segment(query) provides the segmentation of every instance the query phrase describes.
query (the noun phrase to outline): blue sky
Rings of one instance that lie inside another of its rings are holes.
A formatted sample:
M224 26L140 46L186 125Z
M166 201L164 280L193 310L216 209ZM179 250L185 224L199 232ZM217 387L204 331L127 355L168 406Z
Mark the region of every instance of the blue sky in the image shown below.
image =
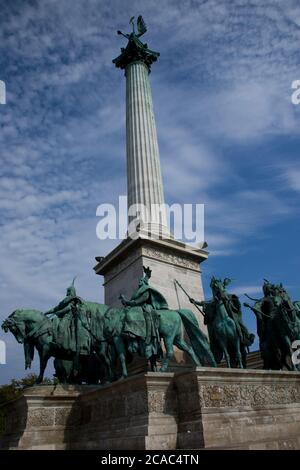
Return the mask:
M103 202L116 203L119 194L126 194L125 141L125 80L122 72L116 69L111 62L124 44L116 30L129 31L128 21L131 16L142 14L148 26L145 41L162 55L150 75L156 117L166 200L170 203L205 203L206 238L211 256L202 266L206 295L210 295L208 286L211 275L233 277L232 291L259 296L263 277L276 282L282 281L296 300L300 298L299 250L300 142L300 107L291 103L291 83L299 78L300 7L298 0L218 0L180 1L92 0L0 1L1 16L0 35L1 79L6 82L8 104L0 106L0 225L0 321L17 308L35 308L45 311L60 300L74 275L80 296L100 302L103 298L102 279L93 273L94 256L106 254L116 243L96 239L96 207ZM22 346L16 344L13 336L0 332L0 339L6 340L8 365L0 365L0 384L24 375ZM245 311L245 320L254 330L251 314Z

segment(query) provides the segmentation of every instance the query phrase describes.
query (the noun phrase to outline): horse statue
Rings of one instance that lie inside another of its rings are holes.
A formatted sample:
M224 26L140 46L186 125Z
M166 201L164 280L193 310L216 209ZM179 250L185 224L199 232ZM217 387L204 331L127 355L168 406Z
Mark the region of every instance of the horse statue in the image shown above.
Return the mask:
M56 338L54 322L41 312L36 310L18 310L13 312L2 324L4 331L13 333L17 341L24 344L25 362L25 369L30 368L34 355L34 347L38 351L40 362L40 371L37 382L41 384L48 361L52 355L55 359L55 368L60 381L71 381L70 376L74 378L70 370L77 352L60 348ZM127 349L131 352L139 352L142 356L142 348L136 348L137 343L142 346L144 334L138 334L136 330L136 318L138 318L143 330L144 318L141 308L111 308L104 304L97 304L98 308L95 312L100 328L96 331L92 329L91 325L82 325L90 333L91 341L91 351L97 355L100 362L105 364L108 377L113 380L112 362L108 355L107 348L111 343L115 349L115 353L120 361L123 377L128 376L126 361L128 354ZM173 345L188 353L194 363L199 366L203 364L215 367L216 363L212 354L206 337L199 328L196 317L190 310L165 310L161 313L159 323L159 333L164 342L166 352L162 360L162 366L160 370L164 372L168 369L169 363L174 354ZM184 325L191 342L191 346L184 341L182 331L182 324ZM153 371L157 370L156 357L150 357L151 367ZM86 356L80 356L83 363ZM63 380L62 377L69 377L69 380ZM62 373L63 368L67 371Z
M213 299L209 301L197 301L191 298L191 302L202 307L204 312L204 322L207 326L209 335L211 349L214 355L216 362L219 364L224 357L227 367L231 367L246 368L246 358L248 347L254 342L254 335L249 333L242 321L241 306L237 296L226 292L226 286L232 281L227 278L223 281L212 276L210 285L213 295Z
M101 304L90 302L84 302L84 309L88 312L93 333L90 338L89 350L86 350L84 354L77 354L76 348L70 348L66 349L61 342L57 333L57 318L50 319L47 315L37 310L29 310L19 309L14 311L2 324L2 329L6 332L10 331L15 337L18 342L24 344L25 364L25 369L30 368L34 355L34 348L38 351L40 363L40 369L37 383L42 383L45 370L50 356L55 358L54 365L59 379L63 382L73 382L88 381L87 377L83 377L88 364L88 359L92 353L98 358L100 363L105 367L105 372L100 374L103 377L112 377L110 353L107 342L103 340L102 324L101 319L108 307ZM76 363L76 370L73 369Z
M292 358L293 350L292 346L293 342L300 339L300 321L296 307L287 292L281 284L275 286L274 291L274 302L277 307L277 314L274 318L274 325L276 330L283 363L288 370L298 370L298 366L293 363Z
M300 368L293 364L292 357L293 352L292 343L300 338L300 318L298 308L298 302L292 302L287 292L283 287L282 284L276 285L265 280L263 287L264 298L260 299L253 299L256 303L252 306L245 302L244 305L252 310L256 316L257 322L257 330L259 338L261 355L264 363L264 369L280 370L284 368L288 370L297 370Z
M192 311L185 309L174 310L166 309L156 310L159 318L158 327L159 336L163 341L165 348L165 355L160 349L160 354L153 354L149 357L146 356L150 361L152 371L157 371L157 360L161 359L161 366L160 371L164 372L168 370L170 360L174 355L174 346L188 354L196 366L204 365L216 367L216 363L208 342L207 338L200 329L196 318ZM108 341L113 341L117 356L120 360L122 371L122 376L127 378L126 351L129 350L132 354L136 352L145 357L145 350L144 346L146 334L146 324L141 306L121 309L108 309L103 319L104 325L103 324L104 337ZM183 337L182 324L190 340L191 345L187 344Z
M105 337L114 337L114 345L121 362L123 377L127 375L125 356L126 349L132 352L138 352L149 360L153 371L157 371L157 360L161 359L162 364L160 369L163 373L168 369L170 360L174 354L173 345L177 346L181 350L187 353L195 364L199 366L204 364L210 366L216 366L207 338L200 329L196 318L192 311L184 309L175 310L169 309L167 301L161 293L148 284L151 277L151 269L144 267L144 275L139 281L137 290L133 294L130 301L120 294L120 298L125 308L116 313L108 310L104 317L104 327ZM184 340L182 332L183 325L190 341L190 345ZM165 354L162 355L161 339L165 347Z
M77 296L74 283L67 290L66 297L55 307L45 314L36 310L16 310L2 323L2 328L13 333L18 342L24 344L25 360L25 368L30 367L34 354L34 348L38 350L40 361L40 371L37 382L42 382L48 359L53 355L56 374L60 381L77 382L87 381L85 370L91 362L91 357L96 358L104 370L99 376L110 381L116 379L116 360L120 361L122 378L127 376L127 362L135 352L149 359L153 371L157 371L157 362L160 358L162 362L160 371L164 372L168 369L170 360L174 355L173 345L187 353L196 365L217 366L207 338L200 329L196 318L192 311L184 309L171 310L160 293L147 284L151 275L149 268L145 268L145 276L140 280L138 290L128 302L122 295L123 308L113 307L84 300ZM182 327L183 325L192 344L187 344L183 338ZM162 354L161 339L165 346L165 355Z

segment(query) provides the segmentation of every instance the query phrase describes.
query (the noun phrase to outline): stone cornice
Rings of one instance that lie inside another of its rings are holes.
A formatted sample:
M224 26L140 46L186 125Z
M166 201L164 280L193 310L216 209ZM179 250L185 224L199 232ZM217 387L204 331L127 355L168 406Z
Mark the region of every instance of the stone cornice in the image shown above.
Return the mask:
M157 61L160 54L156 52L149 49L147 43L142 43L134 33L132 33L127 36L128 38L128 43L126 48L121 48L121 54L116 58L112 61L116 66L118 68L125 69L130 64L136 62L143 62L147 67L149 71L153 62Z
M159 240L149 239L141 235L139 238L135 240L128 238L124 240L111 252L105 257L97 259L98 263L94 268L96 274L104 275L111 270L114 265L119 265L123 259L125 263L130 251L134 248L136 250L137 247L143 247L143 252L144 256L155 257L155 252L157 252L157 258L164 256L165 261L169 262L172 264L178 264L191 269L196 269L196 265L207 259L208 253L204 250L195 250L190 246L178 241L170 239Z

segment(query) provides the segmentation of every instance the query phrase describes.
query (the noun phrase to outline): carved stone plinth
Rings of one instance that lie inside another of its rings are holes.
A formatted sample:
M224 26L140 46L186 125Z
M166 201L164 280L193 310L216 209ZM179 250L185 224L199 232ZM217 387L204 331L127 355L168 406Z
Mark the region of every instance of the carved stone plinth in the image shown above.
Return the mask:
M63 449L68 447L68 433L80 424L82 410L78 404L78 398L83 393L87 393L96 388L91 386L69 386L37 386L28 388L22 397L4 406L0 406L0 415L2 423L2 435L0 435L0 449Z
M178 448L261 449L300 449L300 374L286 371L245 370L233 369L198 369L196 371L179 374L176 378L176 383L179 415L178 420Z
M28 389L23 397L0 408L2 419L2 434L0 438L0 448L35 449L105 449L109 450L126 449L253 449L300 449L300 374L292 372L211 368L190 368L177 373L154 373L142 374L102 387L76 386L39 386Z
M149 373L140 375L102 387L76 386L38 386L30 388L26 391L23 397L0 409L3 421L4 432L0 438L0 448L37 449L154 449L172 449L176 447L177 430L176 415L176 397L172 373L158 374Z

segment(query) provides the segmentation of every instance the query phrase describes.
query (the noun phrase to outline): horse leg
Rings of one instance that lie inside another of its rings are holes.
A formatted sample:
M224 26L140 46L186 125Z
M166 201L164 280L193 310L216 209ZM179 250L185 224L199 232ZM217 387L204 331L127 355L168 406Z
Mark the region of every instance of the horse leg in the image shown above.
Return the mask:
M223 350L223 355L224 355L227 367L227 368L231 368L230 354L229 353L226 346L223 341L220 341L220 345L222 352Z
M166 351L166 353L162 361L162 367L160 368L160 372L165 372L168 370L169 362L172 358L174 353L173 352L173 344L174 338L173 336L169 337L171 336L167 337L164 337L163 339Z
M240 339L238 338L236 342L236 356L237 364L238 368L239 368L243 369L244 367L243 365L241 352L240 347Z
M117 354L120 360L122 372L122 377L125 378L128 376L127 368L126 363L126 356L125 345L123 339L119 336L117 336L113 338L113 342L117 352Z
M101 353L103 359L105 364L107 376L107 380L110 382L112 382L114 375L112 371L111 364L109 358L107 356L105 351Z
M297 371L297 369L291 358L291 353L289 352L284 352L282 358L282 365L285 366L287 370L292 371ZM289 359L291 360L288 360Z
M181 335L182 334L180 334L175 337L174 342L175 346L179 348L181 350L185 352L190 356L193 361L197 366L201 366L201 364L194 351L193 348L188 345L184 340Z
M288 359L292 357L291 356L290 352L285 349L285 347L284 346L281 350L281 367L279 368L283 369L285 367L288 371L292 371L296 370L292 360L289 361Z
M102 357L104 361L106 369L107 377L109 382L112 382L114 374L113 376L113 374L110 361L106 354L105 350L103 354L102 352Z
M153 372L157 372L157 359L156 355L152 355L150 358L151 371Z
M241 351L242 359L243 368L246 368L247 362L247 347L245 346L244 345ZM248 350L249 352L249 349Z
M49 348L48 346L44 347L38 348L39 357L40 361L40 372L36 382L38 384L43 382L44 374L48 362L49 356L50 358L49 352Z
M106 371L106 377L104 377L104 381L107 380L110 382L112 381L113 377L110 361L107 355L106 350L105 343L103 342L99 342L101 343L97 344L94 350L99 361L104 363Z

